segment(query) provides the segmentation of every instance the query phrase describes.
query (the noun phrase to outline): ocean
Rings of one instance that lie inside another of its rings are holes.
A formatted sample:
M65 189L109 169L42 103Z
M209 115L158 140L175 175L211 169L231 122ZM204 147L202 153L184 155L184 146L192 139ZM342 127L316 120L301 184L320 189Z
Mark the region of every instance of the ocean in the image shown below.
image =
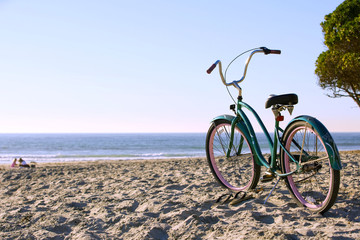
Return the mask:
M28 162L55 162L78 161L105 160L155 159L174 158L205 157L205 145L206 133L136 133L128 134L0 134L0 164L7 164L11 163L13 159L21 157ZM332 133L339 150L360 150L360 133ZM269 148L266 141L264 134L257 134L259 142L264 153L269 152Z

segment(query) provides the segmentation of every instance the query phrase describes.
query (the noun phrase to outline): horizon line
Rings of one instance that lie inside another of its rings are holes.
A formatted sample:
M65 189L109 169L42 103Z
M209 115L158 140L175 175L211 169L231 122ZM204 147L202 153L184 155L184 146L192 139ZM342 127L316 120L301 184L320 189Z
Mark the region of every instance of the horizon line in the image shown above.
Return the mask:
M182 134L194 134L199 133L203 134L204 133L206 134L207 132L177 132L173 131L175 132L0 132L0 136L2 134ZM331 133L360 133L360 131L328 131ZM255 134L261 134L265 132L263 132L255 132ZM273 132L269 132L269 134L273 134Z

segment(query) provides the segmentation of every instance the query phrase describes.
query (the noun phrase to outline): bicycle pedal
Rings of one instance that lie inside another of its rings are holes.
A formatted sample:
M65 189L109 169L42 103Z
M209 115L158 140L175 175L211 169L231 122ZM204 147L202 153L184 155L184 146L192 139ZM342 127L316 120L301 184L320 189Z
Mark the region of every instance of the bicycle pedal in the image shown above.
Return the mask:
M261 182L268 182L272 181L275 177L274 174L273 174L270 172L265 172L263 176L261 178Z

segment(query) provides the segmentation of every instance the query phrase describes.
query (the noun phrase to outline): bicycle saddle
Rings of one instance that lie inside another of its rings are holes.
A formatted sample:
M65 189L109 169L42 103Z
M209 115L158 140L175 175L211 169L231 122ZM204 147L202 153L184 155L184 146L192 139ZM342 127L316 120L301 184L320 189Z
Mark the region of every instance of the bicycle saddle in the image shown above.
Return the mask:
M274 105L278 105L276 104L283 105L294 105L298 103L298 97L296 94L290 93L292 94L274 95L270 95L265 104L265 108L268 108Z

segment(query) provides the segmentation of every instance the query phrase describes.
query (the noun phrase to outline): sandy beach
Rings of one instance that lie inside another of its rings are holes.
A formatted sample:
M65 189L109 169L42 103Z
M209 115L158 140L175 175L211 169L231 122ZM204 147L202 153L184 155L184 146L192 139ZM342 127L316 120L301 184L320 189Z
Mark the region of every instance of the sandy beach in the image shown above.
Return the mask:
M7 166L0 166L0 179L1 183L0 194L0 239L360 239L360 180L359 173L360 151L341 152L343 167L341 174L341 188L335 205L324 215L312 213L295 204L282 181L267 203L263 204L264 200L272 187L272 183L258 183L265 190L254 198L233 207L225 204L214 207L215 200L226 191L220 187L213 177L205 159L191 159L127 161L110 161L40 164L35 169L11 169Z

